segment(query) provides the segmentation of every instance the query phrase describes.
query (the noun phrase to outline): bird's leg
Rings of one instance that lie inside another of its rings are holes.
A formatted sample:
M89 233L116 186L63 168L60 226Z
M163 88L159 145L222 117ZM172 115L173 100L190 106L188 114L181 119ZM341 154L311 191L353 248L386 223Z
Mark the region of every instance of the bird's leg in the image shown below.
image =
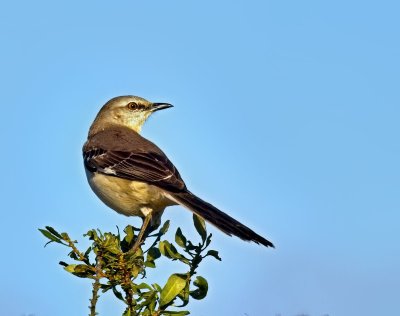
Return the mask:
M143 237L150 222L152 217L152 213L150 211L145 217L140 231L138 236L131 250L132 250L133 253L136 252L136 251L141 244L142 242Z

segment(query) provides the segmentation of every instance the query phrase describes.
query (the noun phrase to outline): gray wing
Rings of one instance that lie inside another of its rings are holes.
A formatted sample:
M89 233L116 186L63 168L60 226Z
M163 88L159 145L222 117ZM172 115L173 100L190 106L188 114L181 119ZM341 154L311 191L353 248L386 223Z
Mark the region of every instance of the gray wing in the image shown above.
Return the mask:
M186 186L178 171L161 149L151 142L132 130L124 127L115 126L104 130L90 137L83 147L83 155L85 166L90 172L97 172L134 181L139 181L154 185L165 190L176 193L186 191Z

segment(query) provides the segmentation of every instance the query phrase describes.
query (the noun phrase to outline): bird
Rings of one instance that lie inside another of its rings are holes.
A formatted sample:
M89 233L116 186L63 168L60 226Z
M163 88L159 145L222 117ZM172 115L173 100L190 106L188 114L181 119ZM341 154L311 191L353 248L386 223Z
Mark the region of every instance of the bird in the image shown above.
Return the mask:
M83 145L82 151L85 170L88 182L91 188L101 201L117 212L127 216L137 216L143 219L143 223L136 241L134 248L138 246L147 235L159 227L161 223L161 218L166 207L177 205L181 205L230 236L234 235L245 241L253 242L268 247L274 247L273 243L229 215L189 191L178 170L163 151L155 144L141 135L141 129L146 120L155 112L173 107L170 103L153 103L141 97L130 95L114 97L104 104L98 113L89 129L87 141Z

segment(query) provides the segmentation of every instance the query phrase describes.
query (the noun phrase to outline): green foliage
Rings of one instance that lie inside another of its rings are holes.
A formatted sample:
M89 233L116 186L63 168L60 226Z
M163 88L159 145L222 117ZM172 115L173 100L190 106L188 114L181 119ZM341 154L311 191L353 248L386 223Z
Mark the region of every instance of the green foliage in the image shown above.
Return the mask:
M166 221L159 231L147 237L146 241L152 240L149 247L144 250L143 245L135 249L132 248L137 238L136 233L138 229L129 225L124 229L124 235L103 232L93 229L88 231L84 236L92 242L87 250L83 252L76 247L77 241L73 241L67 233L59 233L53 228L48 226L39 230L49 241L46 245L50 243L58 243L70 248L69 256L75 263L60 262L66 271L78 277L92 280L92 296L90 300L90 316L98 315L96 307L100 292L112 291L115 297L126 304L126 308L121 316L179 316L188 315L190 311L182 310L176 310L187 305L190 298L200 300L206 297L208 290L208 284L205 278L199 276L192 282L193 277L199 265L204 258L210 256L221 261L217 251L209 250L205 253L211 241L212 234L207 234L204 220L194 214L193 219L194 225L201 238L201 242L195 244L186 238L179 227L175 234L175 242L177 246L166 240L161 240L169 228L169 221ZM146 278L146 269L157 267L156 261L162 256L174 261L179 261L186 266L187 272L171 274L163 287L156 283L150 284L137 281Z

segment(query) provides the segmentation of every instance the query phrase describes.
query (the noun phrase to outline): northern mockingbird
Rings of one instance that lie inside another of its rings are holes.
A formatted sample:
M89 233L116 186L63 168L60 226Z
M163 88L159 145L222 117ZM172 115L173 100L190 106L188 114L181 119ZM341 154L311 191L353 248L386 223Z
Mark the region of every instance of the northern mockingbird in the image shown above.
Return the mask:
M144 236L158 227L161 222L161 217L166 207L179 204L185 207L206 220L228 235L234 235L246 241L251 241L269 247L273 247L272 243L230 216L190 192L187 188L178 171L160 148L140 135L141 127L149 116L156 111L173 107L167 103L153 103L136 96L120 96L110 100L102 107L90 128L87 140L83 147L83 157L88 181L95 194L108 206L119 213L129 216L140 216L143 220L143 225L135 245L139 243Z

